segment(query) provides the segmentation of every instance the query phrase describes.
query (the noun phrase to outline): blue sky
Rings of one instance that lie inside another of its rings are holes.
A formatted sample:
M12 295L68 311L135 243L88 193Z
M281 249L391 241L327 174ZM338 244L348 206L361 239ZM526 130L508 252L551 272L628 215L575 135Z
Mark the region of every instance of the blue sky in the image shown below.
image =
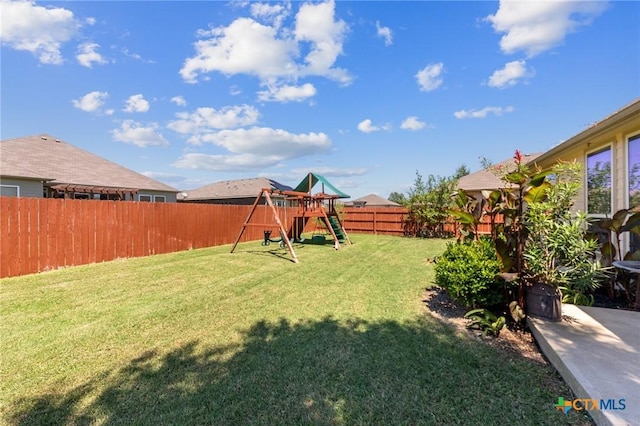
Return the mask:
M132 1L2 2L1 53L1 139L46 133L180 189L190 189L217 181L264 176L295 186L310 170L325 175L334 185L355 198L372 193L406 192L415 181L415 174L449 176L463 163L473 171L480 169L480 157L497 163L511 156L516 148L527 154L548 150L640 96L640 3L632 1L602 2L519 1L423 2L338 1L334 2L214 2Z

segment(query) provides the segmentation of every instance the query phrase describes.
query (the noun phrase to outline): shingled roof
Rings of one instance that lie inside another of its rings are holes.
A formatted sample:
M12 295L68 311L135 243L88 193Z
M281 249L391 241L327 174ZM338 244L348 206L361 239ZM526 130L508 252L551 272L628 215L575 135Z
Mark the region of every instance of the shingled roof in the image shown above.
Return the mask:
M223 181L214 183L191 190L183 191L180 200L188 201L218 199L255 198L263 188L267 188L279 190L289 190L293 189L274 180L263 177L255 178Z
M483 169L459 178L458 185L459 188L467 191L477 191L498 189L506 186L504 182L490 170ZM512 169L514 164L514 158L510 158L492 166L495 167L500 167L504 169ZM527 164L533 161L543 153L536 153L534 154L523 154L523 158L522 163Z
M356 204L360 202L365 202L364 207L400 207L401 205L399 204L384 198L376 194L370 194L354 200L353 200L344 204L346 205L352 205Z
M178 190L169 186L51 136L47 134L37 135L0 141L0 175L29 179L39 178L43 180L50 180L52 184L67 184L109 187L131 188L169 192L178 192Z

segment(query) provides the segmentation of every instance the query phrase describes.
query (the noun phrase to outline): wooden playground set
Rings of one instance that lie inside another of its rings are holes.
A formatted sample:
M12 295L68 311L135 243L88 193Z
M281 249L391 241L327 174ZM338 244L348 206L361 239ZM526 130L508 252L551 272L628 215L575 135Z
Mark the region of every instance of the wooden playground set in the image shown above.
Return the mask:
M298 264L298 260L292 242L304 243L305 239L302 235L310 220L320 222L332 237L334 249L338 250L341 242L352 244L336 210L335 201L341 198L349 198L349 196L336 188L324 177L310 172L294 190L281 190L270 188L262 188L257 196L237 238L231 250L233 253L246 228L251 226L264 228L264 240L261 245L266 246L272 243L279 243L282 247L286 247L294 262ZM266 203L272 214L273 222L252 222L252 218L262 200ZM318 183L322 183L322 188L320 192L312 195L312 188ZM286 216L284 222L279 211L283 209L285 215L292 215L292 221ZM280 238L276 239L272 238L273 229L277 229ZM287 206L279 210L274 202L274 198L280 205ZM324 193L327 187L336 194Z

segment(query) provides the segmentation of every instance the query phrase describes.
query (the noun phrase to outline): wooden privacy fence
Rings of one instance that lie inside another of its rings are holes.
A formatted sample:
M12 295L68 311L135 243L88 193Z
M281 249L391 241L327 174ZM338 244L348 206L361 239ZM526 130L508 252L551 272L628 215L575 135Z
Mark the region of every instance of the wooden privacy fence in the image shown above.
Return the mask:
M404 222L407 216L408 209L400 207L364 207L360 208L354 207L344 207L342 210L343 225L348 232L373 234L392 235L400 236L404 235Z
M247 205L222 205L179 203L151 203L86 200L0 197L0 278L28 274L63 267L107 261L119 258L137 257L234 243L251 208ZM403 236L407 212L406 208L360 208L344 207L341 215L347 232ZM263 240L265 229L271 229L276 237L278 232L272 213L266 206L258 206L252 221L273 226L249 226L242 237L241 242ZM285 208L277 208L284 227L290 227L294 215ZM490 227L487 218L478 231L490 234ZM445 223L445 230L456 232L455 222ZM311 220L305 231L315 229Z
M120 258L137 257L228 244L234 242L252 206L158 203L0 197L0 277L23 275L61 267L101 262ZM241 241L259 240L263 238L264 226L255 226L247 229ZM257 216L260 222L273 223L273 213L263 206L258 206Z
M342 216L345 228L348 232L392 235L401 236L405 235L405 222L408 216L409 210L403 207L365 207L361 208L353 207L344 207ZM489 216L483 216L482 220L478 227L478 234L483 235L491 235L491 225ZM459 230L459 226L452 217L443 224L443 231L458 236ZM496 223L502 223L502 215L497 215L496 219Z

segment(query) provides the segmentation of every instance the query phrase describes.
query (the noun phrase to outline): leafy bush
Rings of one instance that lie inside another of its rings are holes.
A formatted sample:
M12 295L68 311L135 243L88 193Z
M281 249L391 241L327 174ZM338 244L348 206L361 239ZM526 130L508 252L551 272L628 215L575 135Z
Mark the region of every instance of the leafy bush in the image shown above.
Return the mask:
M468 243L449 243L443 255L439 257L435 266L436 284L446 290L452 298L468 307L476 307L481 306L486 307L496 305L504 301L504 283L495 276L500 272L499 263L492 242L486 238Z
M492 336L498 337L501 331L506 326L506 320L504 316L497 316L486 309L481 308L479 309L473 309L463 316L471 321L467 325L468 328L475 328L481 330L483 337Z

